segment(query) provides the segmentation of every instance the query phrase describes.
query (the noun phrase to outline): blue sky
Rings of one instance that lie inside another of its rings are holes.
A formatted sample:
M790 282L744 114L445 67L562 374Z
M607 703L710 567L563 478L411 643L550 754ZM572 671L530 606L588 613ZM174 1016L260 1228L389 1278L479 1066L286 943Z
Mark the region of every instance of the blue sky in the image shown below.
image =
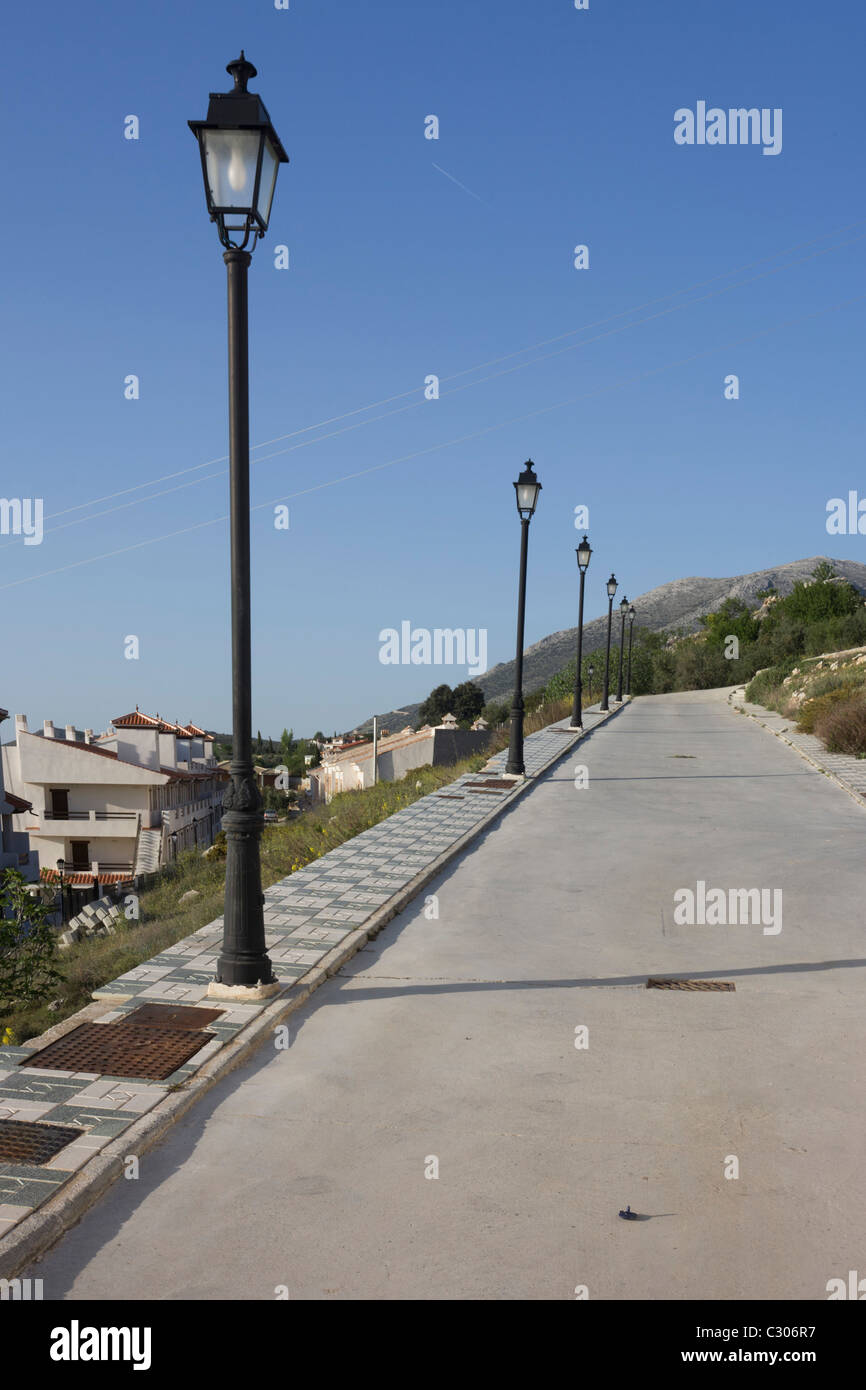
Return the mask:
M865 486L862 372L866 234L862 99L863 7L852 3L595 0L582 12L569 0L440 0L436 4L295 0L282 12L266 1L20 6L6 17L5 119L8 127L2 350L3 433L0 496L44 498L43 544L0 536L0 706L96 729L134 706L223 729L230 727L226 449L225 268L204 204L197 150L186 119L205 116L209 91L230 88L225 66L243 46L291 163L280 170L270 228L250 271L253 471L254 729L338 729L467 677L465 669L381 665L379 630L398 626L486 628L489 665L513 656L519 530L512 481L530 455L544 487L531 531L526 643L576 622L575 505L591 509L587 618L601 613L612 567L630 596L684 575L731 575L819 553L864 560L864 538L826 535L826 500ZM719 107L783 108L783 149L774 157L755 146L676 146L673 112L702 100ZM290 530L273 528L273 502L289 502ZM140 400L123 399L126 374L140 376ZM126 115L140 117L140 140L122 138ZM740 400L723 399L727 374L740 376ZM575 245L589 245L589 269L573 269ZM441 377L440 399L423 399L428 374ZM290 270L274 269L277 244L290 247ZM124 659L124 637L139 637L139 660ZM439 140L423 138L429 114L439 116Z

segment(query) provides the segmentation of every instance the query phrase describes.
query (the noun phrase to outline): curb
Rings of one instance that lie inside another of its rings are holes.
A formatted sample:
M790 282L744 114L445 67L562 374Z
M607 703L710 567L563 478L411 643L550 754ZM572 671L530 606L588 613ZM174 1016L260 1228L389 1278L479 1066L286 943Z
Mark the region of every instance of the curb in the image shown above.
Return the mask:
M866 809L866 796L855 789L788 738L780 731L774 729L758 716L745 709L744 705L737 705L734 697L742 686L728 696L728 705L734 708L789 747L803 759L854 800L862 809Z
M70 1228L77 1224L99 1197L122 1176L125 1157L142 1155L157 1145L169 1129L187 1113L217 1082L251 1058L271 1033L396 916L454 859L523 795L529 791L539 778L630 703L626 701L605 713L592 727L574 735L533 775L520 782L491 808L490 812L423 869L379 909L288 989L290 995L277 998L197 1072L181 1091L170 1093L145 1115L104 1148L50 1198L0 1240L0 1278L12 1279L33 1261L48 1251ZM93 1005L63 1021L64 1025L75 1026Z

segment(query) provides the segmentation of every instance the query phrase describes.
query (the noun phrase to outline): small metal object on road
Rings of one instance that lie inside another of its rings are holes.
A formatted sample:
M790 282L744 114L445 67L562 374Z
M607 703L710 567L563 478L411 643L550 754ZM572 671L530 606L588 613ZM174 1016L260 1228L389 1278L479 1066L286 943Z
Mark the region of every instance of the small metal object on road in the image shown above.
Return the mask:
M688 990L709 991L735 991L734 982L714 980L655 977L650 977L647 981L646 989L655 989Z

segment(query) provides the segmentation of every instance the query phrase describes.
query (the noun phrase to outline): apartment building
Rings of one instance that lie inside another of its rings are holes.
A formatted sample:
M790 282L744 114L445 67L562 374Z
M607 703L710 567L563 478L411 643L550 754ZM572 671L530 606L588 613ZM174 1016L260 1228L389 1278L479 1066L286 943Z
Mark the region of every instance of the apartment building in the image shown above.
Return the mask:
M28 834L23 830L14 828L13 818L17 816L23 817L32 810L30 803L5 789L2 762L0 760L0 873L9 868L17 869L29 882L38 879L38 857L36 851L31 849ZM7 710L0 708L0 724L9 717Z
M15 830L27 833L38 856L40 877L56 881L60 870L71 887L91 895L95 888L129 881L136 875L155 871L184 849L207 848L220 828L223 796L228 777L215 764L212 739L196 725L182 725L137 711L117 718L102 736L67 725L62 732L46 719L41 730L30 731L26 715L16 715L16 741L2 746L2 763L6 786L32 810L14 813Z

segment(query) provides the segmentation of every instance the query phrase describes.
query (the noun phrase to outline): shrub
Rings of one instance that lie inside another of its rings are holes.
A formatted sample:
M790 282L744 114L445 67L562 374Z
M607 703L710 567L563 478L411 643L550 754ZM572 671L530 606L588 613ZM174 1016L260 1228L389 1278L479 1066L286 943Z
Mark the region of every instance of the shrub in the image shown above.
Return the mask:
M17 870L7 869L0 877L0 1010L5 1012L13 1008L38 1003L52 992L62 977L54 966L56 947L55 932L48 920L49 910L48 905L30 894L26 880Z
M797 719L797 727L800 732L814 733L818 722L841 701L850 700L855 688L850 685L841 683L806 700L800 709Z
M838 700L831 704L815 722L815 732L830 752L866 756L866 700L862 690L844 700Z
M794 663L790 661L784 664L768 667L757 672L746 688L746 699L750 702L763 705L768 708L775 708L774 701L778 699L780 689L784 680L790 673Z

